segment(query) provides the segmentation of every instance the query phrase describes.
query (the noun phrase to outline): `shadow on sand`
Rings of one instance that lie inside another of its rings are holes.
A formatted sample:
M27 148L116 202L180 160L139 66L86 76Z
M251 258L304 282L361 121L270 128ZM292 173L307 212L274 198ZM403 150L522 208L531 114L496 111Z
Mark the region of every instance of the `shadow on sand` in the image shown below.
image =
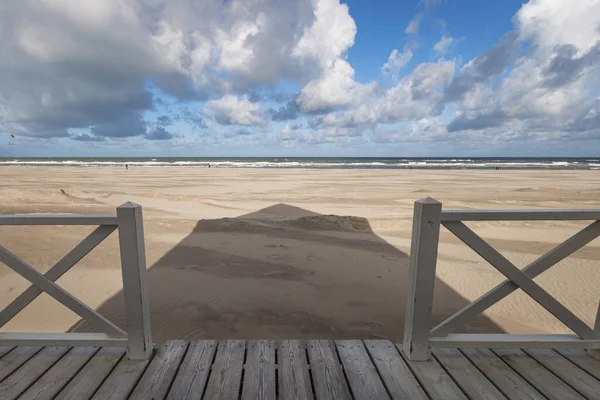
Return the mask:
M293 338L302 339L383 338L402 340L408 267L408 256L376 235L365 218L323 215L285 204L278 204L240 217L198 221L194 230L147 271L153 339L156 343L175 338L192 339L208 338L215 339ZM467 300L441 281L436 280L433 320L439 322L467 304ZM98 308L100 312L120 326L125 327L123 298L120 292ZM480 315L464 331L501 332L500 328L485 317ZM79 322L70 331L85 332L93 330L86 322Z

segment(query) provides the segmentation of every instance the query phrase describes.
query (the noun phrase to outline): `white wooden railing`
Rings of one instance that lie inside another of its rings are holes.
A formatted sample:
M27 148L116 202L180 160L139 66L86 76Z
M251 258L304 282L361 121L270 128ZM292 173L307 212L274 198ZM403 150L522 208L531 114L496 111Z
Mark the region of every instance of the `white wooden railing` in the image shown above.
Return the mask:
M101 333L0 333L0 345L14 345L43 346L49 345L96 346L120 346L127 347L129 359L148 359L152 351L151 333L148 300L146 286L146 265L144 241L142 207L133 203L127 203L117 208L116 214L98 215L25 214L17 215L0 215L0 225L100 225L43 275L0 244L0 261L33 284L0 312L0 327L2 327L43 292L47 294L74 312L97 329ZM54 282L104 240L116 229L118 229L127 328L125 332Z
M435 347L465 348L470 347L497 348L584 348L597 359L600 355L600 304L596 317L594 329L590 327L536 283L532 279L600 236L600 210L503 210L499 211L443 210L440 202L430 198L425 198L415 202L414 209L408 290L403 348L405 354L411 361L427 361L430 357L430 348ZM505 276L506 280L435 327L430 326L440 228L441 224ZM594 222L522 269L518 268L463 223L463 221L528 221L532 220L589 220ZM472 318L518 289L522 290L573 331L576 335L549 334L545 335L509 334L453 334Z

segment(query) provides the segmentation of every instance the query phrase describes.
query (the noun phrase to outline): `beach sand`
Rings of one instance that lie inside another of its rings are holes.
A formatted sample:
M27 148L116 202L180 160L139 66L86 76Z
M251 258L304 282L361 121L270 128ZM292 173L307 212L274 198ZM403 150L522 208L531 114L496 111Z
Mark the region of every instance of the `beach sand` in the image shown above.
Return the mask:
M110 213L127 200L142 204L144 213L149 291L153 337L157 343L170 338L388 338L402 338L413 201L428 196L441 200L448 209L584 208L600 207L600 171L328 170L187 168L150 168L1 167L0 172L0 213ZM440 322L503 280L502 275L442 228L434 303L434 322ZM58 281L62 287L124 328L124 314L117 234L112 235ZM600 296L600 240L596 240L535 280L588 324L593 324ZM501 222L468 224L520 268L588 224L588 222ZM91 227L5 227L0 227L0 244L44 272L95 228ZM571 331L519 290L473 321L462 331L526 333L562 333ZM43 332L88 331L92 328L44 293L0 331ZM2 264L0 268L0 307L4 307L29 286L27 282Z

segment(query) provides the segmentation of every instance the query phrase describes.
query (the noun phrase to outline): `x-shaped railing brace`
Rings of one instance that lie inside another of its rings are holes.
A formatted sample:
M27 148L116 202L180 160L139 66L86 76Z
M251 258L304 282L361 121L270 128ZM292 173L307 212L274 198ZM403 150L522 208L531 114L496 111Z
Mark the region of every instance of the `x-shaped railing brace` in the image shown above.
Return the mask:
M520 288L534 300L551 313L583 339L600 339L600 333L593 330L536 283L533 279L576 251L589 243L600 235L600 221L596 221L551 250L530 264L522 270L519 269L474 232L460 221L447 221L441 223L451 232L504 275L508 279L447 319L435 327L430 332L432 336L444 336L463 326L467 321L481 313L516 290Z
M33 284L0 312L0 327L2 327L43 292L49 295L106 334L111 337L127 337L126 333L107 319L66 291L54 282L58 279L113 232L118 226L104 225L96 229L51 268L44 275L5 248L0 245L0 261L12 269Z

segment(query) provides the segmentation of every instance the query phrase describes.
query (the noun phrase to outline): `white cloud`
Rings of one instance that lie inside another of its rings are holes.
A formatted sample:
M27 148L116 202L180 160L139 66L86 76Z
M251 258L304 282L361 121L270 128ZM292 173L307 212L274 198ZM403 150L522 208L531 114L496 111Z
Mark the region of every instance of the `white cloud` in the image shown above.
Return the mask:
M516 15L516 24L522 40L533 40L544 51L553 50L556 46L567 45L573 45L580 51L584 52L593 47L600 38L600 0L578 0L574 2L550 0L531 0L523 5Z
M385 74L391 76L395 79L397 79L399 74L400 69L406 65L412 59L413 53L410 48L406 47L403 52L399 52L396 48L391 52L386 63L382 66L381 71Z
M411 20L405 29L405 33L410 35L414 35L418 34L421 20L422 20L423 15L422 14L418 14Z
M404 125L394 133L439 140L447 129L451 137L480 141L489 136L495 142L533 138L600 137L600 101L595 95L600 85L600 0L579 0L571 3L557 0L530 0L515 13L514 30L464 65L460 58L423 63L399 74L413 59L414 43L423 15L419 14L407 25L408 46L392 50L380 71L395 78L392 88L381 87L377 82L357 82L355 71L346 56L359 32L347 6L338 0L299 0L282 2L278 0L170 0L26 0L3 2L0 17L0 129L40 138L68 137L103 144L129 137L156 139L184 140L168 131L174 126L153 127L146 119L149 111L168 108L167 99L160 106L155 91L166 92L174 105L185 101L206 102L203 111L179 120L184 124L194 122L196 128L216 140L221 125L240 125L263 131L270 128L270 120L288 123L278 132L280 140L310 143L354 143L364 131L384 132L381 127ZM260 104L275 99L274 89L283 82L299 89L277 103ZM457 41L444 30L433 50L441 56ZM229 139L244 143L258 140L262 135L240 135L240 128L228 128ZM445 128L438 117L453 112L455 119ZM297 120L306 117L310 127L300 127ZM428 7L441 1L421 0ZM205 125L200 116L208 117Z
M442 55L446 53L451 45L456 41L452 38L452 37L442 36L442 38L434 45L433 50Z
M232 95L227 95L219 99L207 102L203 111L206 116L212 118L222 125L244 125L248 126L255 125L262 125L266 123L265 119L261 113L259 104L250 102L246 96L239 97Z

